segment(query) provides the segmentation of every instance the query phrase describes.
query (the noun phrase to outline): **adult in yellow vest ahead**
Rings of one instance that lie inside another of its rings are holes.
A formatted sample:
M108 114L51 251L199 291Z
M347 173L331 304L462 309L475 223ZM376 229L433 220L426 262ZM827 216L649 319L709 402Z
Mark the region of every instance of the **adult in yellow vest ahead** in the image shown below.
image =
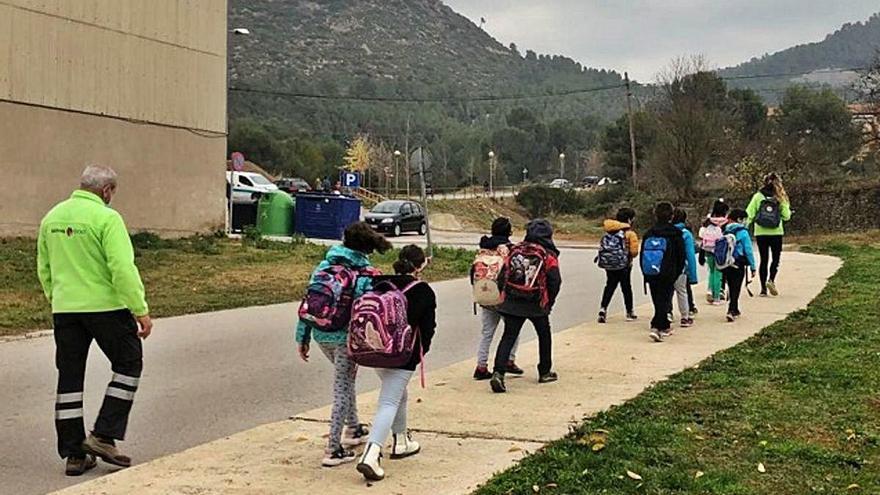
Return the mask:
M50 211L41 222L38 240L38 275L45 294L52 306L58 375L55 421L60 457L67 459L66 474L72 476L80 475L95 466L95 456L115 466L131 466L131 459L118 451L115 442L124 438L132 403L142 372L142 340L150 336L152 325L143 285L134 262L133 246L121 215L108 206L117 188L117 174L108 167L92 165L85 169L80 180L80 188ZM83 415L83 393L86 362L93 339L111 362L113 375L91 435L86 438Z

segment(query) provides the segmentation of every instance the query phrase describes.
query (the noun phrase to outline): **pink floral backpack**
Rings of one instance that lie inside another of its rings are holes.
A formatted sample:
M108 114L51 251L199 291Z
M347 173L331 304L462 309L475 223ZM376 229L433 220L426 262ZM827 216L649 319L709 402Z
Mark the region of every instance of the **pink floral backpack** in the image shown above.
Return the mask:
M353 305L348 335L348 353L352 360L359 365L376 368L395 368L405 365L412 357L415 350L418 329L412 328L407 320L407 309L408 305L405 293L423 281L415 280L401 290L389 281L383 281L376 285L373 290L356 299Z

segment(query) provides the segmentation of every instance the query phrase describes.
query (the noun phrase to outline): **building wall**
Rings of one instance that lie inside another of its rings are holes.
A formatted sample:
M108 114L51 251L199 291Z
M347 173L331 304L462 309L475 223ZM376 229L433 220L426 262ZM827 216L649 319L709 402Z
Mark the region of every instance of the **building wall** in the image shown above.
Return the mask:
M226 88L226 0L0 0L0 161L6 182L0 193L0 235L33 233L43 214L76 187L79 173L88 162L112 165L120 175L120 190L114 203L133 230L151 230L172 235L208 230L223 225L225 212Z

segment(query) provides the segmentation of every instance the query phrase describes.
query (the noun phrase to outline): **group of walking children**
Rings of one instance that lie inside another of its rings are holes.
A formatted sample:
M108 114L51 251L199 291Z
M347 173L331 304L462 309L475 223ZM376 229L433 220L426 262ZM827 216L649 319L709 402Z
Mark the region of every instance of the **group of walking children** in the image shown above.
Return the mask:
M525 372L515 364L514 357L522 328L527 320L531 322L537 334L539 347L538 382L543 384L558 381L558 376L552 369L552 337L549 317L561 287L561 278L558 261L559 251L554 244L552 226L545 219L536 219L527 223L524 241L516 244L511 243L512 228L509 218L498 218L493 222L491 235L483 237L470 273L475 306L480 306L482 327L474 379L489 380L493 393L507 392L506 373L521 375ZM498 325L503 320L504 330L496 351L492 372L488 370L489 350Z
M403 247L393 267L396 275L384 275L370 264L369 255L375 251L384 252L391 248L390 243L362 221L346 228L342 245L330 247L323 261L314 270L299 309L296 337L300 357L308 363L312 338L334 366L333 398L327 447L321 464L328 468L357 460L354 448L365 445L356 469L368 480L377 481L383 479L382 452L389 434L392 438L389 458L394 459L405 458L420 453L420 446L407 431L407 386L417 367L429 350L436 326L436 295L430 286L419 278L429 261L422 249L414 245ZM379 400L371 431L359 422L355 382L359 366L373 367L381 380Z
M618 286L623 294L627 322L638 319L634 312L631 277L633 261L640 256L640 267L646 284L649 288L654 311L650 324L650 339L660 343L673 334L673 299L677 300L681 328L693 326L696 312L691 286L698 283L698 264L708 266L707 302L712 305L728 305L726 320L733 323L741 316L740 297L744 283L748 289L748 275L753 279L760 272L761 296L777 296L779 292L776 283L784 235L784 223L790 220L793 211L779 175L772 173L764 177L762 188L755 193L746 209L731 208L722 200L715 201L710 212L702 222L697 240L688 227L686 211L667 202L660 202L654 209L654 225L645 233L640 248L634 228L635 212L629 208L622 208L614 218L604 222L605 233L595 262L606 271L607 279L600 306L598 322L607 322L609 305ZM748 227L753 224L761 260L759 271L756 262Z

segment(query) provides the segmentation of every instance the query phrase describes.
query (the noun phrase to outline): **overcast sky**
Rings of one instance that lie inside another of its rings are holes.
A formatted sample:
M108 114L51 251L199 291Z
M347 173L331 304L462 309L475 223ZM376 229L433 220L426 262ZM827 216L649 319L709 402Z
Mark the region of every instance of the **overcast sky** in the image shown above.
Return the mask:
M443 0L453 9L478 22L481 16L487 19L486 30L505 45L515 41L521 52L531 49L539 53L567 55L587 66L629 71L632 77L641 81L652 81L659 70L674 56L703 53L715 67L720 68L738 64L765 53L771 53L802 43L821 40L847 22L863 21L880 10L880 1L876 0Z

